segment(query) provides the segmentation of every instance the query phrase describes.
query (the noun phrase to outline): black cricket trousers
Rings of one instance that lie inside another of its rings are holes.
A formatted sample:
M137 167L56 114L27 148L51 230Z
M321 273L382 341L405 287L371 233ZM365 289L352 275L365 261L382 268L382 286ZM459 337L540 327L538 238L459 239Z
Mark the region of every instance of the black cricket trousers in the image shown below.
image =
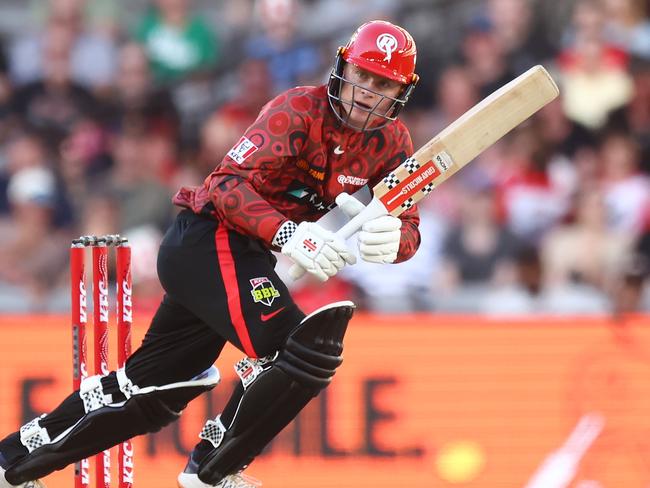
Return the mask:
M287 288L274 271L276 259L259 241L230 230L215 220L183 210L177 217L163 238L158 255L158 275L166 294L153 319L141 346L127 362L127 374L137 386L161 385L189 379L205 370L214 363L227 340L250 357L263 357L273 353L281 347L290 331L304 318L304 313L296 306Z

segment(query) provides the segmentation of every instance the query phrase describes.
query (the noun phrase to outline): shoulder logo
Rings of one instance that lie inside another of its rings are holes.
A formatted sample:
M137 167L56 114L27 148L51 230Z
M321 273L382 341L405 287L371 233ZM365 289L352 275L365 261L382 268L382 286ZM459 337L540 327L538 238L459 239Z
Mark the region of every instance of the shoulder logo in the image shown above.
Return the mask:
M340 155L344 153L345 151L341 149L341 146L339 145L337 145L334 150L334 152L336 155Z
M242 136L235 146L226 154L238 164L242 164L246 159L259 149L251 140L244 136Z
M386 55L383 61L391 62L392 53L397 49L398 41L392 34L388 33L382 33L377 37L376 42L377 48Z

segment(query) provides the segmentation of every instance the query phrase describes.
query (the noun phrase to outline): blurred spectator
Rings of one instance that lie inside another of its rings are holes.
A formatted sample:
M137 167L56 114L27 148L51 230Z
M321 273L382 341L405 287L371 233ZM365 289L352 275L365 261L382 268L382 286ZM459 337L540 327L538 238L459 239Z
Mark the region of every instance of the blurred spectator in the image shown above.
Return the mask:
M621 270L626 256L630 250L631 242L630 236L623 233L610 231L607 227L607 219L602 192L584 186L582 192L578 195L575 220L572 224L561 226L554 229L546 236L542 249L542 257L546 284L550 286L566 285L570 283L585 283L605 291L612 291L615 277Z
M96 113L98 109L97 102L89 91L76 83L71 78L70 39L64 30L59 29L49 31L47 42L44 48L43 78L29 83L17 89L12 99L12 110L16 117L38 131L46 140L51 147L55 148L61 140L77 121L88 114Z
M647 227L635 244L634 252L628 258L620 274L618 285L615 295L618 312L650 312L650 263L650 227Z
M13 91L13 87L8 76L8 62L5 50L5 41L0 35L0 172L3 164L2 145L10 133L12 120L11 113L11 100ZM6 206L6 202L0 200L0 209ZM4 184L0 178L0 185Z
M570 47L582 39L592 39L601 40L603 36L603 31L606 19L603 6L601 0L576 0L573 5L572 13L563 35L563 43L564 47Z
M495 33L495 28L490 19L484 16L478 16L470 20L465 27L465 34L462 43L462 56L474 84L479 88L480 98L483 98L514 78L516 76L507 62L505 47L500 44Z
M568 212L570 208L568 189L563 185L559 185L552 179L549 171L550 155L547 148L542 145L542 140L532 124L521 126L503 140L498 146L502 153L502 171L498 178L498 192L501 214L509 229L518 236L530 242L535 242L550 228L558 223Z
M313 38L334 37L352 31L361 24L365 22L378 19L391 21L398 11L400 4L391 0L318 0L305 2L305 15L300 18L304 31Z
M324 68L323 63L319 50L309 42L303 39L296 24L300 16L299 12L300 6L299 0L257 0L257 11L262 30L258 35L251 37L246 45L245 53L247 57L265 61L268 65L273 83L274 94L298 85L314 85L319 83Z
M611 305L605 294L591 286L578 283L550 287L543 285L543 267L538 250L535 246L524 246L518 251L515 261L518 280L513 284L493 288L481 298L477 311L489 315L519 315L542 314L546 315L585 314L602 314L611 312Z
M577 193L579 184L590 184L594 185L600 176L594 147L595 143L595 136L584 127L568 119L563 111L562 102L559 97L546 106L533 118L532 122L540 140L540 144L548 154L548 167L547 171L551 185L565 198L571 198Z
M199 157L199 163L202 169L201 174L212 171L215 167L239 139L244 132L255 120L261 108L272 97L269 74L266 63L259 60L244 60L237 69L236 75L237 79L232 84L234 89L231 96L202 124Z
M2 227L0 245L0 262L8 264L0 268L0 284L2 308L6 310L25 311L43 310L47 308L47 302L52 291L58 283L66 267L67 250L69 245L62 233L57 231L55 223L55 211L57 200L57 187L55 177L51 170L43 166L26 166L17 170L10 178L7 192L11 211L11 218Z
M452 64L444 69L437 83L435 90L435 105L433 110L421 111L408 111L403 117L409 127L415 148L421 147L435 134L439 132L476 104L479 100L478 90L473 82L469 72L462 64Z
M219 33L224 47L219 56L222 67L230 67L235 65L243 59L243 46L246 38L250 32L252 20L254 16L254 6L255 0L225 0L221 2L221 7L217 13L219 21Z
M93 193L88 194L84 200L83 205L80 209L78 229L75 235L94 235L98 236L118 233L124 230L121 221L121 214L118 197L105 190L98 190ZM124 233L126 237L130 236Z
M497 222L495 196L492 190L487 188L464 194L462 201L460 222L452 227L444 243L443 252L445 260L441 277L441 288L450 293L460 287L481 287L512 281L512 263L517 250L518 242L514 235Z
M12 87L8 75L8 61L5 48L5 40L0 36L0 118L4 118L10 96Z
M630 54L650 61L650 21L648 21L642 0L603 0L606 15L605 34L606 39L614 45L624 50Z
M594 133L578 123L569 119L563 109L562 95L540 110L533 119L535 125L535 129L538 133L542 141L542 143L555 158L563 158L570 159L574 157L582 148L595 146L596 138Z
M170 93L165 87L157 87L153 84L147 56L142 46L135 43L126 43L120 48L116 81L107 101L110 112L108 116L110 126L116 130L123 126L137 126L143 129L153 129L166 132L172 138L176 138L178 131L178 114Z
M177 180L179 169L178 149L175 139L165 130L154 128L146 131L141 150L140 164L148 174L148 176L167 188L167 191L174 190L184 182Z
M69 222L69 208L61 187L54 174L48 152L41 139L34 134L27 132L18 132L9 137L5 149L6 160L3 168L0 172L0 180L5 181L7 186L2 185L5 189L2 200L7 203L7 207L1 209L4 214L9 213L10 218L17 218L21 214L16 214L11 204L11 192L19 189L32 190L36 191L36 185L27 186L27 177L24 176L16 180L18 174L26 175L30 174L28 170L40 170L34 173L39 180L44 182L44 193L47 197L43 201L52 220L52 226L63 226ZM13 180L21 182L21 184L15 183L17 189L12 190L11 186ZM17 199L21 202L26 199L31 201L31 193L23 199ZM20 191L13 196L18 197L23 195Z
M543 23L534 18L533 5L532 0L487 0L487 16L494 27L494 33L497 41L503 50L508 60L508 64L515 74L520 74L532 66L552 57L554 50L545 35Z
M574 11L574 29L572 42L560 55L558 60L565 112L569 118L593 130L603 128L610 113L628 103L633 95L633 87L632 80L628 72L628 58L625 52L605 42L603 32L605 14L600 3L594 0L579 0Z
M625 112L625 126L635 137L639 143L642 156L642 170L648 173L650 170L650 61L635 63L632 74L634 81L634 96L627 108Z
M102 184L111 168L112 162L108 146L109 140L108 133L96 120L84 118L74 124L69 133L59 146L58 171L66 190L66 194L72 207L73 215L76 222L83 212L82 207L86 204L91 192L90 188Z
M613 292L614 311L621 314L650 311L650 290L647 279L650 273L650 268L647 254L637 251L628 256L617 278ZM647 241L639 244L647 245Z
M172 192L161 180L157 170L152 163L153 159L148 151L149 138L156 137L156 133L150 133L134 128L125 128L125 131L116 135L112 145L112 152L114 160L113 168L108 178L100 184L104 187L108 188L111 196L115 199L119 209L119 232L126 234L126 229L138 227L149 224L162 231L166 230L170 222L173 209L170 204Z
M222 104L218 111L229 116L237 124L239 131L245 129L254 122L260 110L273 96L271 78L267 63L261 60L246 59L237 67L234 91L226 102Z
M37 34L28 34L16 39L11 48L10 55L10 72L13 81L18 84L30 83L42 78L48 55L48 46L53 37L65 37L69 45L70 69L70 76L73 81L87 87L100 90L105 88L113 81L116 56L116 49L111 39L107 36L87 29L85 23L85 2L81 0L49 0L45 29Z
M184 76L213 69L217 63L219 49L216 37L212 29L199 14L191 9L191 0L155 0L153 5L149 8L141 20L136 32L136 38L145 48L151 63L152 71L156 82L167 83L178 80Z
M602 167L605 202L608 214L608 225L611 230L636 235L642 231L645 221L645 216L650 204L650 180L647 175L640 173L640 155L638 146L633 138L623 133L612 133L604 137L600 150L600 159Z

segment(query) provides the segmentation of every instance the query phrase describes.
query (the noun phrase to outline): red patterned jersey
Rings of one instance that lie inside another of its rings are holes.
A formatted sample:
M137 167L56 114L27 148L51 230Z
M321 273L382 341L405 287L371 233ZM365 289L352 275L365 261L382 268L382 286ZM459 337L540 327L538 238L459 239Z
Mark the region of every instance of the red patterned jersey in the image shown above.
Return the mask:
M174 197L174 204L192 209L196 213L208 214L240 233L262 240L269 247L278 228L288 219L298 222L316 220L335 206L335 197L342 192L353 193L366 184L372 187L413 152L410 134L404 124L398 120L379 130L362 132L341 126L332 113L327 98L326 86L294 88L279 95L264 107L255 121L200 187L182 187ZM398 262L410 258L416 251L420 241L418 210L414 207L400 216L403 222Z

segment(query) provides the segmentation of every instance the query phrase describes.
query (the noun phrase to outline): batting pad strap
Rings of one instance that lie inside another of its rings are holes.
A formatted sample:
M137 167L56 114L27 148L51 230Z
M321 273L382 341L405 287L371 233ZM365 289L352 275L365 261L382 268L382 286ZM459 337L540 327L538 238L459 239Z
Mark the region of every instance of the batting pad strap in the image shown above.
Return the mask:
M120 390L124 395L127 400L132 396L139 392L139 387L132 382L128 377L127 377L124 366L116 371L116 376Z
M236 363L234 367L235 371L241 380L244 390L246 390L248 386L254 382L259 375L261 373L266 369L265 367L274 361L280 353L276 352L275 353L261 358L256 359L245 357Z
M27 448L30 453L43 445L48 444L51 442L50 436L45 428L40 425L40 419L44 418L47 415L43 414L24 425L20 429L20 439L22 444Z
M85 413L89 413L112 403L112 395L108 394L109 395L104 394L103 387L101 381L102 375L95 375L82 380L79 390L79 394L83 402Z
M206 440L212 444L216 449L220 445L224 438L226 431L226 429L220 419L220 414L214 420L208 419L202 430L199 434L199 438Z
M272 245L282 248L288 241L295 232L298 226L294 221L288 220L282 224L276 233L272 241Z

